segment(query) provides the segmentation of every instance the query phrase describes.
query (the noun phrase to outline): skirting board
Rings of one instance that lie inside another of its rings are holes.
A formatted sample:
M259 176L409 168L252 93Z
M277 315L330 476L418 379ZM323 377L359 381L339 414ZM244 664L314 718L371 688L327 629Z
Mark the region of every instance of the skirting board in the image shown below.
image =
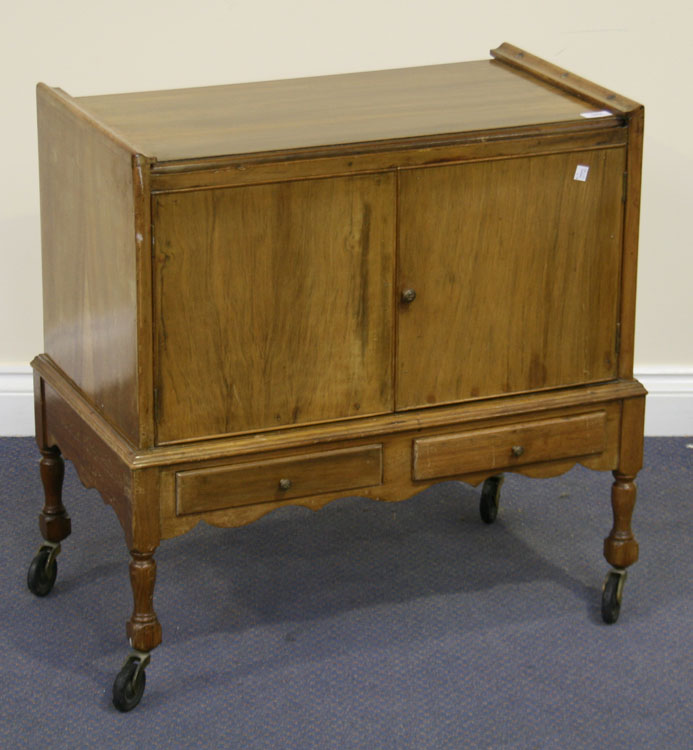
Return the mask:
M34 422L33 377L31 367L18 365L0 366L0 436L29 436L34 434L35 429Z
M647 436L693 436L693 369L659 367L640 371L635 374L649 392L647 400L645 430ZM33 395L33 381L31 368L27 366L0 366L0 436L29 436L34 434Z
M693 369L669 368L658 367L658 368L636 370L635 376L645 387L648 391L646 402L645 431L646 436L693 436Z

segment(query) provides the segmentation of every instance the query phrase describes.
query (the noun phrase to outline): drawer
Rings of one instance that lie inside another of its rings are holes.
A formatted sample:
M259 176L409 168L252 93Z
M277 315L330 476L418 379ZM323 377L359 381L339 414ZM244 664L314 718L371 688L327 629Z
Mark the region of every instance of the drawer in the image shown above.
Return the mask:
M533 463L601 453L606 448L606 412L600 411L568 417L539 420L521 424L420 438L414 441L413 462L413 479L420 480L500 469L511 469L516 466Z
M356 489L382 483L382 444L322 452L289 457L176 472L176 514L183 515L276 501L322 493Z

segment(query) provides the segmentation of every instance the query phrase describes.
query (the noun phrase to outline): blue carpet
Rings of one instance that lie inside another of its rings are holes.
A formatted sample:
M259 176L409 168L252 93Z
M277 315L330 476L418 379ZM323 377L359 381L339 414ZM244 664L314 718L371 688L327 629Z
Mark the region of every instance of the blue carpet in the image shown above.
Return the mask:
M64 497L74 528L58 560L58 580L51 595L39 600L26 590L26 569L40 542L36 519L42 500L35 445L29 438L0 438L0 498L4 522L1 563L0 748L267 748L363 750L518 748L693 748L693 505L691 498L693 455L690 438L655 438L646 440L646 467L641 473L634 525L642 559L631 569L619 623L606 627L599 615L600 586L608 567L601 555L602 540L610 528L609 475L579 468L549 481L507 476L497 523L488 527L478 519L478 489L447 482L396 505L346 497L319 512L287 507L241 529L225 530L199 526L187 536L164 542L157 553L159 572L155 602L165 637L147 670L148 686L139 708L121 715L111 705L111 684L127 652L123 625L131 609L127 550L115 516L94 491L83 490L68 462Z

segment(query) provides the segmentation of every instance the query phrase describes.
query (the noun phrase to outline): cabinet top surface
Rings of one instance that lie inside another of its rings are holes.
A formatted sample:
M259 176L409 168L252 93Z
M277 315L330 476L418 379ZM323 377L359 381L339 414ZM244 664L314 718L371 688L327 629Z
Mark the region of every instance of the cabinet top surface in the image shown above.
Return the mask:
M579 121L588 123L581 115L598 108L496 60L487 60L421 67L286 80L75 98L75 102L87 115L115 133L141 153L161 161L170 161L372 142Z

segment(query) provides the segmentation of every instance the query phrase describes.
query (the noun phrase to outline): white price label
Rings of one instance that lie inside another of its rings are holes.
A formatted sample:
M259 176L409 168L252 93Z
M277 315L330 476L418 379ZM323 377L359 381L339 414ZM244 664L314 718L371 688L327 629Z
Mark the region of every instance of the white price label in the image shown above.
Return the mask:
M589 166L583 165L578 165L575 172L574 180L579 181L586 182L589 170Z
M607 117L612 115L611 111L603 110L598 111L590 111L581 113L581 117L589 119Z

